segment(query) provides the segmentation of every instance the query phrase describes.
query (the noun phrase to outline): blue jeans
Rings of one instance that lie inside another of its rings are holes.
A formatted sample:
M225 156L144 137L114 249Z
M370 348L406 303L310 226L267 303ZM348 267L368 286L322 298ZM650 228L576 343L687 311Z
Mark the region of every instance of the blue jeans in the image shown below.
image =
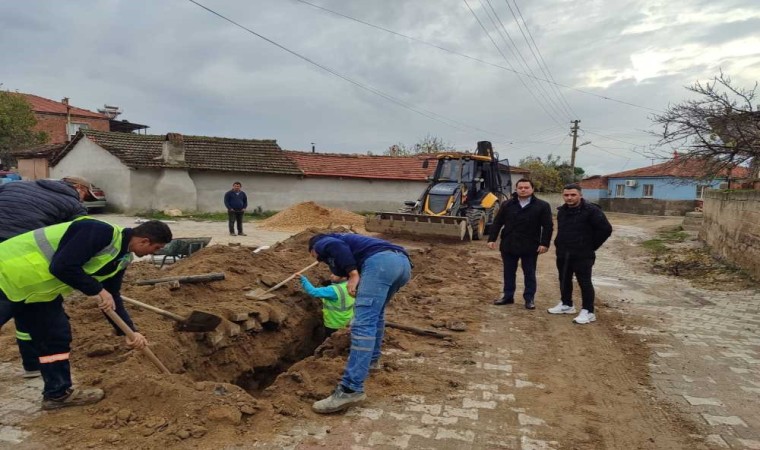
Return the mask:
M364 262L360 270L361 277L356 297L354 317L351 326L351 345L348 359L341 382L342 385L358 392L363 392L364 381L368 377L370 364L380 358L385 322L385 308L393 295L411 279L411 268L409 260L405 254L393 251L385 251L373 255Z
M22 361L23 368L28 371L36 371L40 369L37 353L32 344L31 339L28 335L28 330L24 329L16 322L16 329L17 343ZM4 294L0 293L0 328L13 318L14 303L6 298Z
M523 297L526 301L533 300L537 289L536 272L538 253L534 252L523 255L513 255L502 252L504 285L504 293L503 298L508 299L513 299L516 289L516 273L518 265L518 260L521 260L522 270L524 277L524 288Z

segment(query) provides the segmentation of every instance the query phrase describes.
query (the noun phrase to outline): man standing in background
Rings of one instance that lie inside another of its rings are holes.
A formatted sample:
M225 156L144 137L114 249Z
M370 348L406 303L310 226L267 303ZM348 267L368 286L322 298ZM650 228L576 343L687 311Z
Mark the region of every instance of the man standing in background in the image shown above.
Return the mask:
M246 193L241 190L242 184L236 181L232 184L232 189L225 194L224 199L224 203L228 213L228 222L230 235L235 237L235 224L237 224L237 236L247 236L243 231L243 221L244 213L248 205Z

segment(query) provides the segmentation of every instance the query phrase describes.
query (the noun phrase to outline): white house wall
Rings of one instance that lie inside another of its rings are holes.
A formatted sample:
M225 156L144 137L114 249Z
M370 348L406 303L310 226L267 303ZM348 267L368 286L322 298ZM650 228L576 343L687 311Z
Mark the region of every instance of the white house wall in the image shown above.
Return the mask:
M105 191L109 206L123 211L130 207L130 170L117 158L85 137L80 140L59 163L50 169L50 177L55 178L62 178L66 176L82 176Z

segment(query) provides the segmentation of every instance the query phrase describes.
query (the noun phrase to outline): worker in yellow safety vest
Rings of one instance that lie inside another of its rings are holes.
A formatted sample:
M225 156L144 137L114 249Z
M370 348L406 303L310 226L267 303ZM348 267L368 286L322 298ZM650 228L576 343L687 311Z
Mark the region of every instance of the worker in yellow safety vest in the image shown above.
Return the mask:
M114 310L132 330L136 331L119 294L125 269L132 259L132 254L141 257L156 252L172 239L171 229L161 221L150 221L133 228L123 228L85 216L72 221L37 229L19 235L0 243L0 306L11 309L18 331L30 340L39 357L40 369L44 381L42 410L95 403L104 397L104 391L96 388L72 388L69 359L72 338L69 320L63 309L63 295L77 290L96 300L101 311ZM136 332L133 339L127 338L126 345L139 350L147 345L146 337Z
M300 279L302 287L307 294L313 297L321 299L323 304L323 317L326 335L329 336L334 332L349 325L353 316L355 298L348 293L347 284L347 279L334 276L331 277L332 284L318 288L313 286L306 276L301 275Z

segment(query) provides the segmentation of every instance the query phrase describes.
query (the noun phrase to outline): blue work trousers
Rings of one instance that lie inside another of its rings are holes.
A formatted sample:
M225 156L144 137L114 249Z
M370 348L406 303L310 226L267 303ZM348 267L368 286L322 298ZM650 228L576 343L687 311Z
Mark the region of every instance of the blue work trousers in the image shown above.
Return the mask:
M351 345L348 359L341 382L342 385L357 392L364 392L364 382L368 375L370 364L380 358L385 322L385 308L393 295L411 279L411 264L405 253L389 250L372 255L363 264L360 271L361 278L357 291L354 316L351 326Z
M31 337L28 332L16 322L16 339L22 361L23 368L27 371L35 371L40 370L38 357L31 341ZM0 328L13 318L13 314L14 304L3 295L0 295Z

